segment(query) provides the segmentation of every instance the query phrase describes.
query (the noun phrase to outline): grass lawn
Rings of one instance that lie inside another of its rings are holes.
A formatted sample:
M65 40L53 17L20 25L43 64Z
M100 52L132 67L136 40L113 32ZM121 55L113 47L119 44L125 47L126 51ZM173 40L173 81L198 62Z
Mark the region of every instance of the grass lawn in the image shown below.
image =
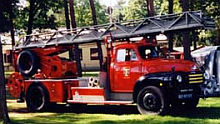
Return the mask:
M126 106L119 106L115 105L111 106L97 105L90 105L85 108L81 112L75 108L66 107L62 105L60 105L48 112L29 113L25 107L26 107L24 103L16 103L16 100L8 100L9 114L13 124L20 124L24 123L31 124L39 124L43 123L52 124L68 124L72 123L77 124L162 124L160 123L167 124L220 124L220 98L210 98L205 100L201 99L197 109L193 111L189 111L175 112L165 116L149 115L140 115L137 111L136 106L132 105Z

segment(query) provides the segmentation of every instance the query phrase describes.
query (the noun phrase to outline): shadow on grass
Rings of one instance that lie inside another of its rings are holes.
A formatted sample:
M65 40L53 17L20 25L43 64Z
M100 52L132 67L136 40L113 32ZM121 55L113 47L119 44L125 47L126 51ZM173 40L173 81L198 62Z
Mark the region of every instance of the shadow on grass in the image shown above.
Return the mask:
M218 107L198 107L194 110L180 110L171 112L170 115L174 117L183 117L197 119L219 119L220 117L220 108Z
M61 105L56 105L52 107L47 111L45 112L60 113L73 113L78 114L82 113L87 114L107 114L124 115L135 114L139 114L139 113L136 106L134 105L75 105L71 106ZM220 107L198 107L194 110L183 110L171 111L169 115L173 117L183 117L188 118L199 119L203 118L204 119L216 119L220 118ZM28 113L30 112L26 109L28 108L20 108L18 109L14 109L10 110L10 112L23 113Z
M184 110L176 111L169 114L171 115L165 116L154 116L150 115L143 116L139 115L139 114L135 105L96 105L80 106L82 105L67 107L64 105L57 105L52 107L50 111L46 111L50 113L51 114L45 115L43 111L42 114L39 112L34 116L30 118L16 119L12 120L12 124L23 124L21 123L30 124L37 124L41 123L56 124L82 123L97 124L136 124L136 123L140 124L144 124L148 123L153 124L161 124L159 123L168 124L173 124L177 123L182 124L202 124L213 123L208 121L214 119L216 119L220 118L220 108L216 107L198 107L197 109L189 111ZM13 112L22 113L28 113L27 109L25 108L21 108ZM128 117L127 119L119 119L121 118L125 118ZM216 123L220 123L220 120L216 122ZM34 113L29 113L32 114Z
M118 115L129 114L137 114L139 113L136 106L134 105L76 105L68 106L68 107L64 105L56 105L51 108L49 112L62 113L78 113L95 114L114 114Z

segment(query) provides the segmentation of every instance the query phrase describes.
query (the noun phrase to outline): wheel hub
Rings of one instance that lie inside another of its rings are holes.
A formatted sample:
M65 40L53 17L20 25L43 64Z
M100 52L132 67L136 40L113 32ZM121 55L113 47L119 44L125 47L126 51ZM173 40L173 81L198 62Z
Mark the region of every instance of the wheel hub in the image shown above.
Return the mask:
M158 111L160 108L159 100L158 99L154 94L150 93L146 93L143 98L143 106L144 106L146 110L153 111Z

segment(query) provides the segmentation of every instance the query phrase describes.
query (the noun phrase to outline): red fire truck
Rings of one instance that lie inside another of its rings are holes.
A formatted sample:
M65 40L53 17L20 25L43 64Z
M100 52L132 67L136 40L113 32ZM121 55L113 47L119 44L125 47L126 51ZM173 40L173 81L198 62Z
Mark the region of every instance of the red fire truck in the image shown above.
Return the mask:
M200 28L209 28L214 27L214 22L206 17L199 11L195 12L186 12L179 14L175 14L163 16L157 16L139 20L131 21L127 23L118 23L82 28L71 31L58 31L52 34L33 35L27 36L25 40L15 46L14 55L14 60L16 72L11 75L8 81L9 92L16 97L25 98L28 109L32 111L42 111L49 108L51 104L59 102L70 104L131 104L136 103L139 111L142 114L152 113L157 114L165 114L170 107L179 106L177 107L195 108L202 94L201 89L203 82L203 75L195 63L185 60L166 59L160 49L154 41L148 39L147 35L152 35L174 31L179 31ZM75 61L57 56L61 53L77 48L75 45L83 44L93 42L104 43L107 51L106 60L103 64L98 78L79 78L77 69L79 65ZM142 41L130 42L130 37L143 37Z

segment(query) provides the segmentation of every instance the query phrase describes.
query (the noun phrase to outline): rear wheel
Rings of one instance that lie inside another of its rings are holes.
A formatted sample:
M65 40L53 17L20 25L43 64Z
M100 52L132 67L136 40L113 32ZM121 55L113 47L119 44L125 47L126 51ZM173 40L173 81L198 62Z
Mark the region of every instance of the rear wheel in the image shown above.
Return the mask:
M162 115L166 113L168 108L168 103L167 103L163 93L162 93L161 89L158 88L153 86L148 86L144 88L138 93L137 101L137 105L138 109L141 114L158 114Z
M49 96L47 91L46 88L42 87L44 86L37 85L33 85L35 86L32 86L28 89L26 97L26 101L27 107L30 111L42 111L46 110L49 104Z

